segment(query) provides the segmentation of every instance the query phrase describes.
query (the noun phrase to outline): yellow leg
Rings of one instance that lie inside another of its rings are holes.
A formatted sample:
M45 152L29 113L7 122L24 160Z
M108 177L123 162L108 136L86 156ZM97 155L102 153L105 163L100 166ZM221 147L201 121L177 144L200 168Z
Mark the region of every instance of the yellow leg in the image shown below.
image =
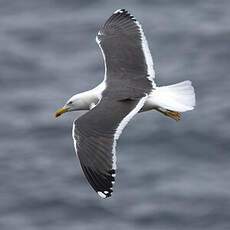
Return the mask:
M175 121L179 121L181 118L181 113L174 111L169 110L165 110L165 111L161 109L157 109L157 111L158 111L165 115L166 116L167 116L175 120Z

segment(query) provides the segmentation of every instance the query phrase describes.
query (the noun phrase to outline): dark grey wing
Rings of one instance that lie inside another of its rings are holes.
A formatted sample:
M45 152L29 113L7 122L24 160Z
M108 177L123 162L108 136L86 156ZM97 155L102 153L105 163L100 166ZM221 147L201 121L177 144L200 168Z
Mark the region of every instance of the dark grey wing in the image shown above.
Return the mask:
M153 63L149 48L140 23L130 14L124 9L115 11L113 15L108 19L104 25L100 30L97 35L96 40L100 48L101 48L104 59L105 65L105 77L107 85L110 86L110 84L117 85L121 84L124 86L135 87L144 89L149 90L156 86L153 80L155 76L153 67Z
M115 179L116 167L116 158L115 154L116 142L123 129L128 122L142 107L145 101L146 97L136 100L118 101L114 100L110 100L107 98L102 98L101 102L96 107L85 114L78 119L74 121L73 132L73 136L75 148L80 161L81 166L88 181L96 192L103 198L111 196L113 184Z

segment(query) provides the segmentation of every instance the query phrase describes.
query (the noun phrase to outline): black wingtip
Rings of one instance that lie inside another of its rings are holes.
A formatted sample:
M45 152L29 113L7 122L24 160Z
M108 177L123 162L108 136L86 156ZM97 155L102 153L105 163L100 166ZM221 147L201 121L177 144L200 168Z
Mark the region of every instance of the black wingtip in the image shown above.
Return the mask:
M133 15L129 13L129 11L123 8L124 9L119 9L115 11L114 12L113 14L117 15L115 14L120 14L121 15L122 14L128 17L134 21L136 21L136 19Z
M109 177L111 181L112 186L108 189L104 191L99 191L98 189L97 193L100 197L104 199L112 196L113 190L113 186L115 182L115 179L116 171L117 170L113 169L109 171L109 175L110 175Z
M117 9L116 12L115 10L113 14L119 14L123 13L127 13L129 12L125 9Z
M97 194L101 197L99 198L105 199L111 197L112 193L112 190L111 192L109 191L105 191L101 192L103 191L98 191Z

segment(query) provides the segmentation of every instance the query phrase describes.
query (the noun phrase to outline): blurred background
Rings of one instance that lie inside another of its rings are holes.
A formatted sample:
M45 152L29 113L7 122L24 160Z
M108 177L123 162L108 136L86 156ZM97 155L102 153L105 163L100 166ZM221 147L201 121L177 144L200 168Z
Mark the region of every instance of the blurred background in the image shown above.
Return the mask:
M230 140L229 74L230 70L230 1L226 0L189 1L181 0L121 0L115 1L97 0L0 0L0 184L0 230L7 230L91 230L143 229L160 230L230 230ZM70 113L56 120L53 116L53 112L64 103L71 95L92 88L103 79L104 69L102 56L95 40L98 29L113 12L120 8L127 8L142 24L154 59L157 85L166 85L189 79L193 82L197 97L197 105L195 110L184 114L181 122L176 122L153 111L137 115L129 124L123 133L118 145L118 172L113 196L106 200L101 200L86 181L74 152L71 134L73 120L82 113Z

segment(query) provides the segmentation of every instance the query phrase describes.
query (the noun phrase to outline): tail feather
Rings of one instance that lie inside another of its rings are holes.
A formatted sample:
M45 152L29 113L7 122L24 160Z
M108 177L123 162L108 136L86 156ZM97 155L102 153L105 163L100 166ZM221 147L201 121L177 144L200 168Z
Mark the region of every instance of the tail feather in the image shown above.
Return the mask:
M151 97L152 102L158 107L173 111L182 112L193 110L194 107L196 102L194 89L191 83L191 81L185 81L179 83L167 86L158 87L152 92Z

